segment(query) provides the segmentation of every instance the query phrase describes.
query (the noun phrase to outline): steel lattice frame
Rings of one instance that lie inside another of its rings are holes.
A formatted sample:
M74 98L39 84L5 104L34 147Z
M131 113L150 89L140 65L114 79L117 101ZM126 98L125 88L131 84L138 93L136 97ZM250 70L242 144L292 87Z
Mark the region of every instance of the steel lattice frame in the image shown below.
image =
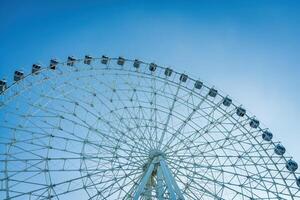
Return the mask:
M0 199L25 200L53 199L57 200L80 199L171 199L179 199L181 194L186 199L300 199L300 191L296 181L299 173L289 171L285 166L290 157L274 154L274 149L278 142L262 140L262 134L266 129L261 126L254 128L248 124L253 117L246 114L242 117L235 114L239 107L233 103L226 107L223 103L226 97L215 90L216 96L210 94L211 88L205 85L194 87L197 81L185 75L157 65L143 62L134 65L137 61L119 58L107 58L108 63L102 64L103 58L92 58L90 64L84 64L84 59L77 59L74 64L69 65L65 62L59 63L54 71L46 67L27 75L6 89L0 97L0 178L1 182ZM170 192L171 187L180 190L180 194ZM172 179L165 179L169 173Z

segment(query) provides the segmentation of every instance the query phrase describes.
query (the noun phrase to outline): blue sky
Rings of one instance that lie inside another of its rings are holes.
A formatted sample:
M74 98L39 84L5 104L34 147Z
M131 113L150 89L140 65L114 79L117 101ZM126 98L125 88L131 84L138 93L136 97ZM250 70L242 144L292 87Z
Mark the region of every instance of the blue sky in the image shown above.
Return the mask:
M19 69L29 72L32 63L39 62L47 65L50 58L55 57L61 60L65 59L69 54L79 57L89 54L96 56L104 54L111 56L122 56L130 58L137 58L148 61L154 61L162 65L171 66L178 71L183 71L216 86L242 104L253 113L271 129L275 135L275 140L279 140L286 146L290 154L300 163L300 89L300 53L300 2L295 0L278 0L213 1L116 1L112 0L94 1L65 0L43 1L1 0L0 5L0 76L11 80L14 70Z

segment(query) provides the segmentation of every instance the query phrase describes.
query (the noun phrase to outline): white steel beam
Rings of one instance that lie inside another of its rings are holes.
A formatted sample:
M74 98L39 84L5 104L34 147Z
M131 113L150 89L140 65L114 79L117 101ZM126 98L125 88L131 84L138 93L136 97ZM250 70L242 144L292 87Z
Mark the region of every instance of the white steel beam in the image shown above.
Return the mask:
M138 187L137 188L133 198L134 200L138 200L138 199L143 191L144 191L146 185L154 169L154 165L153 161L152 161L143 177L141 180L141 181Z

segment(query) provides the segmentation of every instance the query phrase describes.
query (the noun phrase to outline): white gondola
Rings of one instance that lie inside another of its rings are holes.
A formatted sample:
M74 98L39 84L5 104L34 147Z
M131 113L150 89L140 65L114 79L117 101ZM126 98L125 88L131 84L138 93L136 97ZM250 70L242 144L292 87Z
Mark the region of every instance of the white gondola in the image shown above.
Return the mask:
M240 107L238 107L236 113L239 117L242 117L246 114L246 110L244 108Z
M154 72L156 70L157 66L155 63L150 63L149 68L150 71Z
M123 57L119 57L117 61L117 64L123 66L125 62L125 59Z
M90 65L92 60L92 57L88 55L85 55L84 62L84 64Z
M212 97L216 97L216 96L218 92L216 89L212 88L209 90L209 91L208 95Z
M268 131L264 131L262 135L263 140L267 141L271 141L273 137L273 134L272 133Z
M55 59L51 59L50 62L50 67L49 65L50 69L55 70L58 64L58 61Z
M181 74L180 77L180 81L182 82L186 82L188 78L188 75L184 74Z
M140 67L141 61L140 61L137 59L135 59L133 65L134 67L138 69Z
M41 69L41 65L37 64L33 64L32 67L32 74L36 75L39 74L39 73Z
M258 128L258 127L260 123L257 119L251 119L250 123L250 127L253 128Z
M76 58L72 56L69 56L67 60L67 65L69 66L73 66L75 64L76 60Z
M225 97L223 101L223 105L227 107L229 107L232 103L232 99L231 99L227 97Z
M166 77L167 75L169 78L172 74L173 70L169 68L166 68L164 73Z
M196 81L195 82L194 87L197 89L201 89L203 85L203 82L202 82L198 80Z
M299 176L296 180L296 183L299 188L300 186L300 178Z
M7 84L6 80L0 80L0 91L1 93L5 91L7 88Z
M293 160L289 159L291 160L288 160L286 164L286 168L291 172L295 172L298 168L298 164Z
M101 63L103 64L107 64L109 59L108 57L103 55L101 59Z
M279 144L276 145L274 150L275 154L279 155L283 155L286 151L285 147L283 145Z
M199 193L189 189L190 182L201 187L204 177L210 177L207 184L207 191L213 199L261 199L300 199L300 183L299 164L284 155L287 150L281 144L272 142L273 134L247 114L242 105L235 105L231 97L207 86L200 81L184 74L160 65L126 58L124 64L118 63L118 58L104 57L105 64L101 64L101 54L97 57L83 57L76 60L74 66L67 66L67 60L55 62L53 66L57 66L57 70L49 70L49 62L38 71L39 67L33 67L35 76L24 70L19 78L19 82L0 81L1 134L5 137L1 144L7 144L0 153L12 160L3 159L1 189L7 200L17 195L21 200L32 197L43 197L47 195L48 199L61 199L68 196L72 196L72 192L78 190L81 196L87 196L85 189L95 182L100 195L105 199L115 198L122 199L138 199L199 199ZM107 173L101 174L102 183L97 175L91 175L88 182L82 177L71 177L69 172L83 169L81 163L92 163L97 156L97 165L87 168L92 172L102 167ZM39 165L38 160L47 161L52 159L51 170L62 176L49 180L44 178L44 172L50 171L47 165ZM121 187L106 189L113 175L114 183L119 182L130 187ZM55 187L58 194L44 194L47 185L51 188ZM118 169L125 164L130 166L124 174L116 174ZM87 147L81 153L74 150L75 145ZM219 192L218 188L209 186L217 184L228 190ZM75 152L76 159L65 159L71 152ZM53 152L48 153L49 149L58 149L60 154ZM24 143L23 148L13 149L20 143ZM89 153L96 156L87 156L83 153ZM179 159L170 159L171 154ZM27 167L38 166L28 173L31 169ZM16 164L24 162L24 167ZM40 132L47 133L45 138ZM68 184L75 181L79 184ZM66 185L58 185L61 181ZM34 122L28 125L27 121ZM14 78L12 72L10 79ZM187 187L183 186L187 182Z
M15 71L14 74L14 81L17 81L15 82L19 81L24 78L24 72L20 71Z

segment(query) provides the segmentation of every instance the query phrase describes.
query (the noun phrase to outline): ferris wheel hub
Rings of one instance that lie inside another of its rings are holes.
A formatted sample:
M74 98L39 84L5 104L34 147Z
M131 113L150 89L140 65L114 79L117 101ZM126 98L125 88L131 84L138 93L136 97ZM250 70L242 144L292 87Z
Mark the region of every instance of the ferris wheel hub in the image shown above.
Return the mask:
M154 160L153 159L161 156L161 157L165 158L165 153L158 149L154 149L150 151L149 156L150 160Z
M122 57L112 58L105 56L96 58L86 55L82 60L71 56L63 62L52 59L47 67L34 63L31 72L15 71L12 78L14 82L8 85L6 80L0 80L0 134L0 176L0 199L12 200L21 199L67 199L78 194L81 199L131 199L135 200L166 199L179 200L200 198L205 200L226 199L299 199L300 175L297 171L299 165L293 160L285 156L287 150L282 144L273 141L273 134L244 108L236 104L233 100L216 89L187 75L159 65L138 60L133 60Z

